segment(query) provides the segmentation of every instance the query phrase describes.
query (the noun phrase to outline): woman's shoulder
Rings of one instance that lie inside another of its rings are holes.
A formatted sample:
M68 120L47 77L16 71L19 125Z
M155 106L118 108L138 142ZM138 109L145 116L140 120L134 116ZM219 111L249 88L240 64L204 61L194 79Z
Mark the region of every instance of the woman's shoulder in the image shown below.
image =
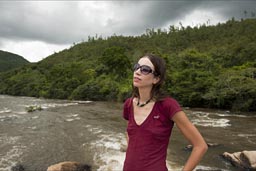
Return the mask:
M124 100L124 106L130 106L131 105L133 101L133 97L130 97Z
M134 98L133 97L129 97L125 99L124 98L124 103L126 103L130 101L133 101Z
M176 99L170 96L166 96L168 97L164 97L163 99L159 100L160 103L165 104L174 103L172 102L177 103L178 103Z
M167 113L170 117L171 119L173 115L179 111L182 111L182 109L180 105L177 101L177 100L171 97L168 97L164 98L164 99L160 101L159 105L159 109L165 113Z
M174 98L170 96L163 98L162 100L158 101L158 105L165 109L172 108L181 108L181 106L178 101Z

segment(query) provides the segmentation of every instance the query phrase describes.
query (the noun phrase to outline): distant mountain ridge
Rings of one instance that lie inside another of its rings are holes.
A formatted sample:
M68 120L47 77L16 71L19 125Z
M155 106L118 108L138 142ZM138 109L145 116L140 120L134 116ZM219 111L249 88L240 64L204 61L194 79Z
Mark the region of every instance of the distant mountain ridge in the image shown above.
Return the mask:
M24 65L30 63L30 62L25 59L21 56L10 52L0 50L0 72L7 71Z

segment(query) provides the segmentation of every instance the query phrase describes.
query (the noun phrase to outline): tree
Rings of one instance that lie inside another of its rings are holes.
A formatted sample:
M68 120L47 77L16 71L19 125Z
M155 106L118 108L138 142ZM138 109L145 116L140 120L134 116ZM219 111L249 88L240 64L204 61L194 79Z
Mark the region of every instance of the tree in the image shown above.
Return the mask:
M117 47L113 46L115 47L106 48L104 51L102 56L99 60L99 62L103 65L102 67L104 68L99 68L101 72L104 72L108 74L112 74L117 76L117 79L123 79L127 77L127 70L131 68L130 60L129 59L125 54L125 49L121 47Z

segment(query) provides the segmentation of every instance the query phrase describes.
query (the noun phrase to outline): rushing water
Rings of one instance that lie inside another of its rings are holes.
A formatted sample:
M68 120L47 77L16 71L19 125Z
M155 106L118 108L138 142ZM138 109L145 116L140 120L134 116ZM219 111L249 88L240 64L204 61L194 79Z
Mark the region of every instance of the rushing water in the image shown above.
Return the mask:
M126 140L125 138L126 122L122 117L122 104L110 102L79 102L58 100L40 99L28 97L17 97L0 95L0 171L9 171L12 166L18 163L22 164L26 171L46 171L48 166L63 161L76 161L92 165L92 169L96 171L121 171L125 153ZM234 167L220 157L223 152L233 152L245 150L256 150L256 115L234 114L225 111L194 109L184 110L190 119L198 128L208 143L216 143L220 145L214 147L210 147L205 157L197 168L229 170L236 171ZM169 146L167 163L170 170L180 170L190 152L183 148L189 144L180 133L175 126ZM44 109L42 111L26 112L26 106L39 105Z

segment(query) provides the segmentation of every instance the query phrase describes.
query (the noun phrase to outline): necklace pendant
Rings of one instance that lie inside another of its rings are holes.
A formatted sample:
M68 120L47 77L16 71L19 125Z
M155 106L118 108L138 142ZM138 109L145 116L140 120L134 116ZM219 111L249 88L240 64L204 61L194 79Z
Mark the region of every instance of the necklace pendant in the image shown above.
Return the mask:
M138 107L142 107L146 105L147 104L137 104Z
M140 103L138 98L137 106L139 107L143 107L151 101L151 99L147 100L145 103L141 104Z

